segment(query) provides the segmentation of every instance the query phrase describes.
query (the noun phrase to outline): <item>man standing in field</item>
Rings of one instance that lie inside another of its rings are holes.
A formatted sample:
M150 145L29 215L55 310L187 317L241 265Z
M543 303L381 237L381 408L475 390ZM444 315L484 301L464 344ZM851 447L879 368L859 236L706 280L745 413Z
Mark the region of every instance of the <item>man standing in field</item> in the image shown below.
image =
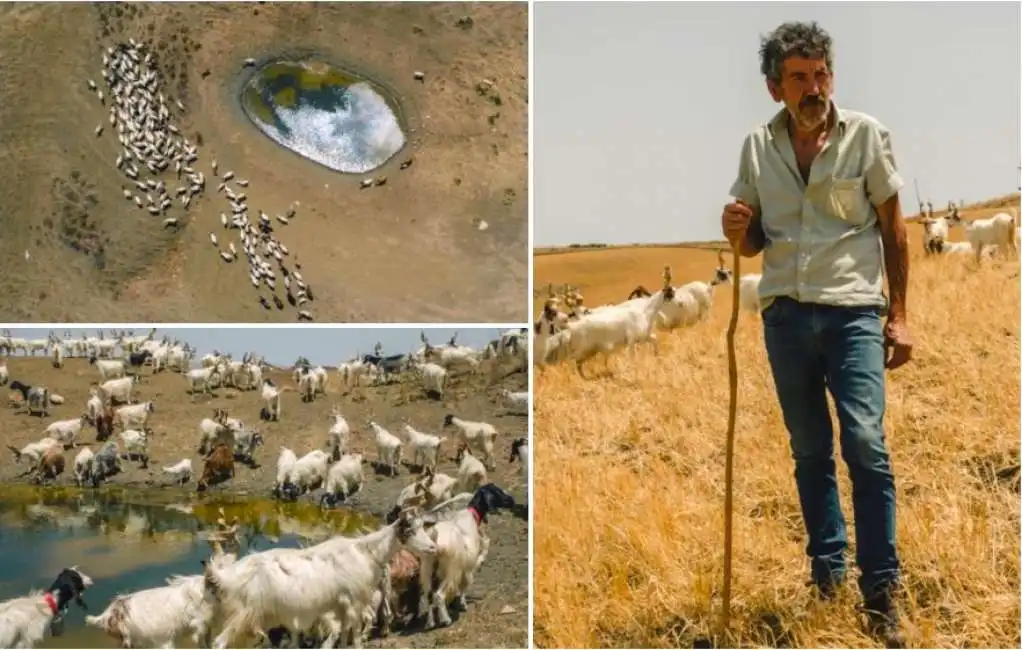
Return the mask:
M724 208L721 225L728 240L745 258L764 253L759 293L766 348L795 463L795 477L806 530L813 582L822 597L829 598L846 576L847 527L840 507L835 469L833 433L826 397L828 388L835 402L840 428L841 452L850 472L861 591L872 634L884 637L889 648L902 646L894 597L900 570L895 540L895 484L884 435L885 373L910 361L912 344L906 324L907 238L898 193L904 183L897 171L888 130L867 114L837 108L833 100L832 41L827 33L815 23L784 23L761 42L761 69L772 99L785 105L770 121L745 137L738 176L730 192L735 200ZM890 294L889 304L882 287L885 270Z

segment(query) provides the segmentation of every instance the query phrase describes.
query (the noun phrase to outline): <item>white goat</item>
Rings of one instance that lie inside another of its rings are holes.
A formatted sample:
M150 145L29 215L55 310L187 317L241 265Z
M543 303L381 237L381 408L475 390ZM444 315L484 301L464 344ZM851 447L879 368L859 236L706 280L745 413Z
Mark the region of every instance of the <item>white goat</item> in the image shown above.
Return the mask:
M116 412L116 417L123 429L128 429L137 426L143 428L147 426L151 415L154 411L154 406L152 401L120 407Z
M169 577L166 585L116 596L106 610L97 616L85 616L86 625L101 629L116 640L121 648L172 648L177 641L190 634L193 643L200 647L207 634L203 612L205 589L204 575L182 576L177 575Z
M162 469L163 473L169 474L173 476L175 481L183 485L189 481L193 473L192 459L186 458L171 466L164 466Z
M261 396L271 420L278 421L281 413L281 392L269 378L263 380Z
M0 602L0 648L10 648L23 649L34 648L46 639L47 631L63 618L72 600L83 606L82 596L85 590L93 585L92 580L75 566L61 570L46 592L34 591L26 596Z
M457 479L458 481L457 488L458 492L473 492L478 488L488 482L488 478L487 469L479 459L472 455L470 451L464 450L459 466Z
M761 310L761 305L758 293L759 285L762 277L761 274L746 274L740 277L739 286L740 297L739 302L741 308L754 314L760 314Z
M350 426L336 406L332 408L330 416L333 418L333 423L330 428L328 434L328 447L331 451L331 456L334 460L338 460L347 450L350 434Z
M324 492L320 501L321 507L325 505L332 506L338 501L344 501L360 491L364 483L364 475L362 467L363 459L363 454L345 454L329 468Z
M373 431L377 452L377 465L381 467L385 466L389 467L392 476L397 474L401 456L402 441L386 429L373 421L369 421L369 425Z
M131 376L127 376L117 379L109 380L98 386L98 393L104 404L117 402L130 404L132 391L135 384L135 378Z
M446 438L428 434L418 431L406 423L403 427L406 436L412 453L412 464L435 469L440 457L440 445Z
M56 421L47 426L44 432L47 436L58 440L67 448L74 447L76 439L83 427L88 421L88 416L84 415L78 418Z
M331 611L337 616L323 647L333 647L342 631L342 626L351 631L355 648L362 648L364 613L371 604L373 593L385 578L390 558L403 546L421 557L433 557L437 547L424 531L422 519L416 511L404 511L395 522L367 535L353 539L337 537L304 549L278 548L245 556L229 564L216 556L206 563L204 576L207 598L214 603L215 616L226 622L213 644L213 648L240 647L243 641L262 635L264 630L281 625L294 630L308 630Z
M296 499L300 495L315 489L326 481L330 463L330 455L322 450L314 450L296 460L288 472L286 479L280 490L292 499Z
M222 375L222 362L207 368L189 370L186 375L189 391L193 393L199 388L204 393L209 393L213 384L221 379Z
M126 454L138 456L140 460L142 468L148 468L148 446L149 438L152 433L152 429L137 430L129 429L121 432L120 437L124 445Z
M981 260L984 248L996 245L1003 251L1011 250L1013 255L1018 255L1018 250L1015 244L1015 233L1018 226L1018 215L1015 209L1011 207L1011 213L998 213L989 218L966 221L961 218L957 207L952 207L948 221L951 226L960 226L964 228L967 241L973 246L977 263Z
M473 447L481 451L487 467L491 469L495 469L494 444L498 433L495 427L489 423L465 420L461 419L449 413L444 419L444 426L456 426L455 440L459 442L459 450Z
M718 251L718 266L715 270L713 278L708 282L694 281L674 288L672 296L665 300L661 310L661 314L657 324L662 330L671 330L681 327L687 327L706 320L711 312L714 289L718 284L730 282L732 278L732 271L725 266L722 253Z
M446 387L448 376L447 370L443 366L429 362L428 363L416 364L414 366L422 375L423 386L427 395L434 394L442 398Z
M93 469L93 464L94 454L88 447L84 447L77 455L74 460L73 475L75 484L80 487L91 481Z
M276 468L277 468L276 479L273 490L274 496L281 496L281 490L287 483L289 475L294 465L297 461L297 457L293 450L282 446L278 458Z
M529 395L528 391L521 391L513 392L503 388L501 394L505 402L510 413L521 415L528 415Z

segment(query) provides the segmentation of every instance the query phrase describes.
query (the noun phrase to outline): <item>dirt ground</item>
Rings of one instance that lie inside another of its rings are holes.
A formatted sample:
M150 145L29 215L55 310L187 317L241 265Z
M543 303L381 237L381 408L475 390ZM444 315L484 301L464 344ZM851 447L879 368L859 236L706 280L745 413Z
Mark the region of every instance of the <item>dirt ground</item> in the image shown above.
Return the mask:
M207 241L226 205L209 170L211 159L249 181L249 207L274 215L300 200L298 217L275 233L299 260L316 299L307 306L319 322L517 322L525 319L528 258L527 202L527 65L528 13L526 3L24 3L0 5L0 94L0 174L5 179L0 189L0 322L295 322L295 308L264 310L242 264L224 264ZM393 92L404 120L407 144L388 164L365 175L340 174L283 149L249 122L238 105L238 90L255 69L242 66L246 57L264 61L283 54L307 54L361 74ZM102 51L130 37L153 46L168 102L179 98L187 108L177 125L200 148L196 169L207 175L207 191L185 211L176 202L171 212L186 224L176 232L121 197L128 179L113 166L120 147L110 132L97 139L92 130L106 122L106 110L86 87L86 79L100 79ZM387 184L360 191L361 178L387 176ZM494 83L488 92L477 88L484 79ZM399 164L412 156L415 164L402 171Z
M497 470L490 473L491 480L510 492L521 506L489 518L490 552L469 593L469 609L451 627L428 632L396 633L383 640L374 639L371 647L526 647L528 638L528 518L525 485L518 463L508 464L511 440L528 434L527 417L507 414L500 397L500 389L527 390L528 378L524 372L512 372L507 364L490 385L489 362L484 362L481 376L455 375L443 401L424 398L417 383L355 389L346 395L335 372L331 371L327 393L311 403L302 403L296 392L284 392L280 422L259 422L260 392L218 388L215 397L186 394L184 376L164 372L154 376L145 367L137 399L154 402L149 469L143 471L136 462L124 462L125 472L111 479L110 484L156 486L169 484L160 468L190 457L197 473L203 465L197 452L199 422L218 406L263 432L267 443L256 451L257 469L237 464L235 478L209 489L207 498L228 494L268 496L274 483L276 458L282 445L292 448L299 456L325 444L333 406L338 405L353 430L350 448L375 459L375 449L367 423L371 417L397 435L405 419L419 430L449 436L442 426L446 413L494 424L500 432L495 450ZM48 360L6 356L11 379L47 387L65 398L66 404L54 407L50 417L41 419L7 407L0 409L1 444L18 448L38 439L48 423L82 414L89 395L89 383L98 379L98 371L83 359L67 359L64 369L53 369ZM381 516L392 507L400 490L414 479L415 473L404 465L396 477L377 474L366 464L367 484L348 506ZM15 465L8 452L0 461L0 483L23 482L24 465ZM454 446L445 441L438 470L455 477ZM267 375L281 386L294 386L289 371L272 369ZM84 429L81 441L98 451L94 428ZM57 484L73 484L70 469L57 479ZM321 491L302 497L317 502ZM70 464L77 452L65 452Z

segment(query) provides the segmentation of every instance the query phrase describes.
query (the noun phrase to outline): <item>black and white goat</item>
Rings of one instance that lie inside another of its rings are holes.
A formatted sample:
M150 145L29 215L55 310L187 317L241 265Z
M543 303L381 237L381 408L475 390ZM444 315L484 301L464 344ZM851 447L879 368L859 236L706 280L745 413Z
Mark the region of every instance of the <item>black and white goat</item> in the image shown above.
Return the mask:
M47 629L54 636L59 636L62 632L62 621L71 603L76 602L82 609L87 609L83 596L85 590L93 585L93 580L80 571L76 566L62 569L46 592L35 591L26 596L0 602L0 648L33 648L45 641Z

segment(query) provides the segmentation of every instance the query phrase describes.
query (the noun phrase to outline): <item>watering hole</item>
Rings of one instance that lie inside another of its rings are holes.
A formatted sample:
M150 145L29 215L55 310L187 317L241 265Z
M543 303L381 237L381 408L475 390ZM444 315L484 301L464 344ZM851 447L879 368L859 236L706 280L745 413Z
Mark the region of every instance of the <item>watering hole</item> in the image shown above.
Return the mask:
M5 484L0 492L0 601L28 594L33 589L46 589L63 567L76 565L95 582L85 595L90 614L99 615L117 594L160 586L173 574L189 575L202 572L201 562L212 553L205 534L215 529L221 507L228 523L237 516L242 555L275 547L295 547L316 543L336 534L355 535L378 527L379 523L373 516L342 509L324 510L313 504L239 498L196 499L194 493L170 490L46 488ZM72 604L64 621L64 633L58 637L47 636L41 648L112 648L114 640L98 630L85 626L83 610Z
M263 133L284 147L331 169L344 173L361 174L380 167L405 145L405 135L393 108L395 104L384 96L382 89L373 83L320 62L310 61L277 61L264 66L246 83L242 91L241 104L246 115Z

